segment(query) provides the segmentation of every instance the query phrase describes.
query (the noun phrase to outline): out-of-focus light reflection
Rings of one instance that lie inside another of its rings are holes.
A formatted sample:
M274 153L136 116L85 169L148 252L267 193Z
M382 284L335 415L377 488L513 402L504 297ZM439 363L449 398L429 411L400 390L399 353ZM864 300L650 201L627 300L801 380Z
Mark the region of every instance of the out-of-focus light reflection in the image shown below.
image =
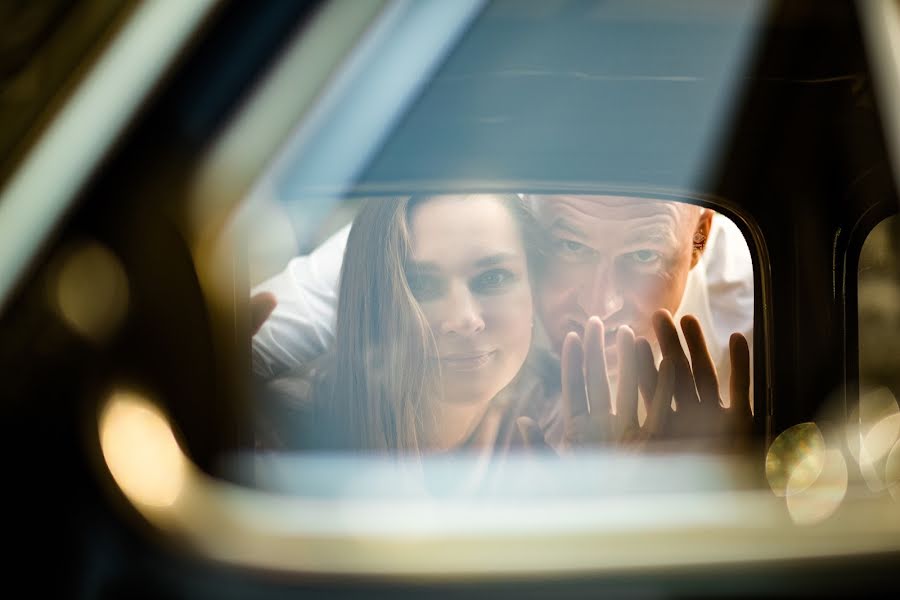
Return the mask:
M800 469L795 470L787 483L786 496L787 507L792 520L799 525L810 525L821 522L835 512L845 497L848 487L848 468L842 452L837 449L829 449L824 452L824 460L818 475L811 484L807 482L808 472Z
M63 319L74 331L95 342L103 342L118 327L128 308L128 281L121 263L109 250L99 244L91 242L72 250L62 261L54 286L56 305Z
M861 441L859 463L868 483L872 479L869 486L879 489L883 489L885 481L882 476L885 459L897 441L900 430L900 414L896 414L884 418L870 428L869 431Z
M773 492L778 496L801 492L814 483L821 472L825 462L826 450L824 438L815 423L808 422L795 425L781 433L770 446L766 458L766 477Z
M900 441L897 441L891 450L888 455L885 466L885 475L884 480L886 486L894 500L900 501Z
M127 497L135 504L150 507L167 507L175 502L184 486L188 464L164 415L147 399L136 393L119 391L111 395L99 419L101 448L106 463L114 479Z
M860 396L859 417L860 431L862 446L868 454L868 460L877 460L886 455L900 434L900 408L892 392L887 387L879 387ZM860 460L866 460L861 451Z
M892 392L888 388L880 387L860 395L858 417L854 416L848 426L848 444L858 463L865 482L872 491L882 491L886 488L885 465L888 454L895 445L900 435L900 409Z

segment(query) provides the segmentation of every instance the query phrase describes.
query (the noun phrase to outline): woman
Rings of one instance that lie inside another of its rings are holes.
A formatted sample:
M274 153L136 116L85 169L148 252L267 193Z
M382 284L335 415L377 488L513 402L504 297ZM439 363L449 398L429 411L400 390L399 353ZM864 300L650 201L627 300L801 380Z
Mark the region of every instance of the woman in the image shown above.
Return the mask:
M342 265L335 345L313 377L314 447L414 453L470 448L503 450L517 437L516 417L528 416L543 424L550 421L552 402L544 394L538 377L525 365L531 349L534 319L531 283L539 252L535 251L539 235L521 199L513 195L419 196L404 200L370 200L355 218Z

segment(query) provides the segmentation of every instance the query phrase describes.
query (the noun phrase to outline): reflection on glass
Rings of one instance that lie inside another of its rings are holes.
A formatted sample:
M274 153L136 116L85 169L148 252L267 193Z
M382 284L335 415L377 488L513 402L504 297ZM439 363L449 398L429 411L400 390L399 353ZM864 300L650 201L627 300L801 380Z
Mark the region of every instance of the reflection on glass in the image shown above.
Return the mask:
M858 448L858 456L855 457L859 464L861 472L867 484L872 491L880 491L885 489L885 463L888 453L900 436L900 409L894 396L888 388L881 387L863 392L860 397L858 415L850 425L848 433L858 436L856 440L851 439L851 447Z
M169 507L176 501L184 485L188 464L177 442L167 419L150 401L138 393L120 391L111 395L98 418L102 453L111 474L123 492L131 501L140 506L157 507Z
M352 227L330 223L337 232L309 254L291 260L284 271L254 287L253 298L274 295L277 305L253 338L254 370L261 387L256 426L260 446L277 449L341 449L413 454L464 451L483 457L471 481L483 481L498 458L515 448L569 453L586 444L638 448L660 441L702 440L719 450L728 449L751 428L750 342L753 328L753 271L748 245L734 223L710 209L680 202L640 197L506 194L464 194L368 199L351 212Z
M879 223L869 234L861 250L858 273L860 398L858 411L850 416L849 433L849 446L859 464L865 482L873 492L880 492L891 487L895 480L891 456L900 434L900 408L896 399L900 388L900 348L898 344L900 328L900 265L897 260L900 237L897 229L900 223L895 215Z
M900 501L900 440L893 447L889 453L885 463L885 475L884 480L888 490L895 501Z
M801 464L790 476L785 493L788 510L793 521L799 525L810 525L821 522L834 513L845 497L848 487L848 471L846 461L841 451L837 449L829 449L824 452L823 460L811 459L821 468L813 481L809 482L809 475L814 469L812 464ZM808 457L804 462L812 460Z
M900 330L900 268L897 258L900 245L899 222L895 215L879 223L867 237L861 251L858 270L859 350L860 383L864 391L868 388L886 387L896 397L900 391L900 338L897 334Z
M801 492L813 484L821 474L826 458L825 440L815 423L801 423L790 428L778 435L769 448L766 458L766 475L772 490L778 497Z
M95 342L103 342L115 331L127 311L129 297L127 276L119 260L108 249L94 242L86 242L68 251L60 260L60 265L54 284L54 302L63 320L73 331Z

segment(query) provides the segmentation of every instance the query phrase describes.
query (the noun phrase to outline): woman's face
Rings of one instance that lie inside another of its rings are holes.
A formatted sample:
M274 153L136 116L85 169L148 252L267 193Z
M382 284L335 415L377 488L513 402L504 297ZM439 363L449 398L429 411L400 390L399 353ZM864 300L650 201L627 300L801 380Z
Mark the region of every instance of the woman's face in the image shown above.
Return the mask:
M533 317L533 305L525 251L515 218L499 198L488 195L444 196L427 200L415 206L410 217L412 244L411 264L407 268L408 282L432 329L437 343L445 401L468 403L480 402L492 398L514 378L525 361L531 344Z

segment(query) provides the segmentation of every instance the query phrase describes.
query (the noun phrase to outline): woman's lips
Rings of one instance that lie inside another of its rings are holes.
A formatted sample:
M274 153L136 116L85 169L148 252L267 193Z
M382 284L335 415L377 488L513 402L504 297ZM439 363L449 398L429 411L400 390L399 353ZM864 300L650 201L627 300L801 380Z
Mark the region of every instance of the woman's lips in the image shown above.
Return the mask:
M487 365L496 353L496 349L482 352L461 353L445 355L441 357L441 363L447 368L458 371L474 371L482 368Z

